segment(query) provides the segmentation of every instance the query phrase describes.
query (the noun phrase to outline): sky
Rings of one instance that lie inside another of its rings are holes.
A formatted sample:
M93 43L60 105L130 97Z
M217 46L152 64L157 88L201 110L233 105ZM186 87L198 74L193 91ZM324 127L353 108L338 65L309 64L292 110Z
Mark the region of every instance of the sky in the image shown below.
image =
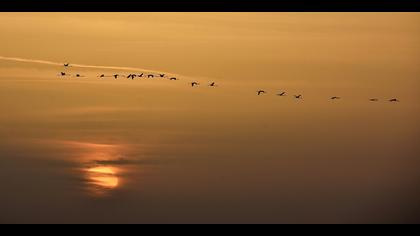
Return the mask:
M420 14L416 13L0 13L0 131L0 210L0 223L418 223L420 206L419 200L420 108L419 102L420 48ZM152 74L165 73L167 78L142 79L110 78L114 74L141 73ZM263 89L268 93L257 97L256 91ZM191 81L199 82L200 86L191 88ZM287 92L284 98L275 95L282 91ZM302 100L293 99L298 94L304 95ZM168 77L178 77L178 81L169 81ZM369 102L370 98L378 98L379 102ZM398 97L399 103L387 102ZM339 100L331 100L331 96L340 96ZM60 71L71 75L61 77ZM214 81L218 87L207 86Z

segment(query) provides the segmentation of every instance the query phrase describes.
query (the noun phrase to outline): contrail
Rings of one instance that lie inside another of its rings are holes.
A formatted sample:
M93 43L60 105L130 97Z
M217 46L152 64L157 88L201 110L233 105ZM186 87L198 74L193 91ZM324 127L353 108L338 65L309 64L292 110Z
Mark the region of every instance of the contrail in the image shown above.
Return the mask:
M38 60L26 59L14 57L6 57L0 56L0 60L13 61L19 62L36 63L40 64L55 65L63 65L63 64L55 62L42 60Z
M159 73L172 75L173 76L178 76L187 77L181 75L168 72L149 70L141 68L128 67L108 66L90 65L74 64L69 65L72 67L83 68L101 69L116 70L123 71L142 72ZM63 63L44 60L29 59L14 57L8 57L0 56L0 60L11 61L29 63L34 63L47 65L58 66L62 66L65 64Z

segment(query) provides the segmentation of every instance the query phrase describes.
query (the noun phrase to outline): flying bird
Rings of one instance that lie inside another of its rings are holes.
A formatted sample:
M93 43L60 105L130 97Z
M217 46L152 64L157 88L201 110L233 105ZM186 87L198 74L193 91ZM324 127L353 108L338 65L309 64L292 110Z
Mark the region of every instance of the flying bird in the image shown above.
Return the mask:
M196 82L192 82L191 85L192 87L197 86L200 84Z
M302 95L295 95L293 96L297 99L303 99Z
M130 79L134 80L134 78L138 75L132 74L131 74L126 77L128 78L132 78Z
M215 82L213 82L208 85L211 87L216 87L216 86Z
M140 73L142 74L138 75L138 77L143 77L144 73Z
M330 100L337 100L342 98L335 96L330 98L332 99Z
M370 99L369 100L369 101L374 102L380 101L378 99L374 98Z
M163 78L165 77L165 74L159 74L160 77Z
M65 72L61 72L61 76L66 76L67 74Z
M116 79L119 79L117 78L121 75L117 74L115 74L112 76Z
M101 75L97 77L101 78L104 78L105 76L105 74L101 74Z
M154 75L150 75L149 73L148 78L154 78Z
M276 95L280 96L286 96L286 92L282 92Z
M177 78L173 77L172 78L168 79L172 81L173 80L179 80Z
M64 66L67 67L69 66L69 63L65 63Z
M400 102L398 99L394 98L395 99L390 99L389 102Z
M267 92L263 90L259 90L258 92L257 90L257 95L265 94Z

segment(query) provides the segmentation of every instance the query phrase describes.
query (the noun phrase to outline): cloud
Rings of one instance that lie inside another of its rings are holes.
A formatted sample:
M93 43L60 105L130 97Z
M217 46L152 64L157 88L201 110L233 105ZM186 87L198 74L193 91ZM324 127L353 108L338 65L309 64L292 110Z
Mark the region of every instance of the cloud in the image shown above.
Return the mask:
M159 71L148 70L143 68L129 67L108 66L96 65L71 64L70 66L73 67L81 68L100 69L116 70L121 71L143 72L156 73L162 73L172 75L170 76L187 77L181 75L167 72ZM30 59L21 58L15 57L8 57L0 56L0 60L19 62L32 63L33 63L56 66L62 66L65 64L62 62L56 62L44 60Z
M149 165L160 164L164 161L155 159L155 160L150 159L136 160L132 160L124 158L117 158L119 159L107 160L95 160L94 163L98 165L112 165L116 166L123 165Z

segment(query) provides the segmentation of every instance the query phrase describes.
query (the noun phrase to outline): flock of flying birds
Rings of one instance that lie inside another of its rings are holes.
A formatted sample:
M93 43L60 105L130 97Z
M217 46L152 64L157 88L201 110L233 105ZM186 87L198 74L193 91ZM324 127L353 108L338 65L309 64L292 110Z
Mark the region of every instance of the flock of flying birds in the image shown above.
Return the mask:
M122 78L126 77L127 79L144 78L152 79L156 77L161 78L170 79L168 80L174 81L179 80L178 78L174 77L169 77L165 74L160 73L158 74L154 74L150 73L146 75L145 73L140 73L142 74L132 74L126 75L118 74L108 75L102 74L98 76L101 79L107 77L111 77L115 79ZM258 96L262 95L267 94L267 91L263 90L258 90L256 92ZM194 81L190 83L191 87L196 87L200 86L200 83ZM299 95L293 95L294 98L299 100L303 99L303 97L300 93ZM287 96L285 92L281 92L275 95L282 97ZM71 76L71 75L65 72L61 72L60 75L62 77L67 76ZM393 98L388 100L390 102L400 102L397 98ZM373 102L377 102L380 100L377 98L370 98L369 101ZM341 97L335 96L334 96L329 99L333 100L337 100L341 99ZM211 82L208 86L213 87L217 87L216 83L215 82ZM79 78L84 77L83 75L79 74L75 74L74 77ZM70 65L69 63L65 63L63 67L69 67Z

